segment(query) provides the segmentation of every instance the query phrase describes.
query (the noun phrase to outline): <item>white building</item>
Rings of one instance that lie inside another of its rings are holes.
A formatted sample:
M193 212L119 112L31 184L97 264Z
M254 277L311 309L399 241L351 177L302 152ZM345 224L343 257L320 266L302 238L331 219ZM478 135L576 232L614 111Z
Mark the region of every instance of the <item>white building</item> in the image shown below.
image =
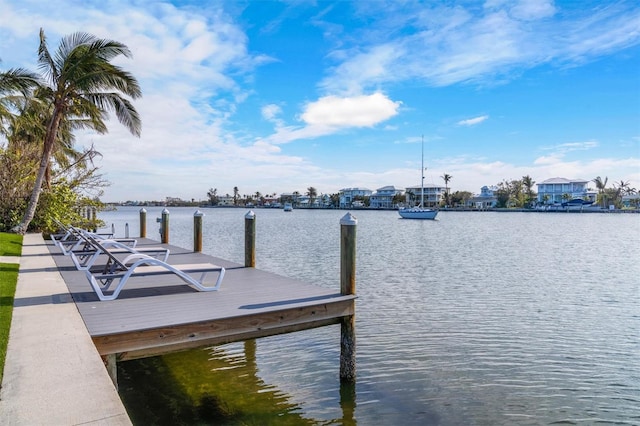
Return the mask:
M569 180L565 178L555 177L537 184L537 190L538 194L537 199L538 203L543 204L556 204L573 199L581 199L587 201L596 201L596 192L589 190L588 185L589 181L580 179Z
M366 197L370 197L372 195L372 191L368 189L364 188L344 188L339 191L339 208L351 208L356 197L362 198Z
M445 187L433 184L424 184L424 207L435 207L439 205L445 194ZM406 202L409 206L413 206L419 204L421 199L421 185L411 187L407 187L405 191L405 196Z
M497 187L493 186L489 187L485 185L481 189L480 194L469 199L466 204L467 207L478 209L483 209L494 208L497 204L497 198L495 194Z
M400 189L397 189L393 186L384 186L384 187L376 189L376 192L371 195L370 200L370 208L376 209L381 208L389 209L395 207L393 199L397 195L401 195L404 191Z

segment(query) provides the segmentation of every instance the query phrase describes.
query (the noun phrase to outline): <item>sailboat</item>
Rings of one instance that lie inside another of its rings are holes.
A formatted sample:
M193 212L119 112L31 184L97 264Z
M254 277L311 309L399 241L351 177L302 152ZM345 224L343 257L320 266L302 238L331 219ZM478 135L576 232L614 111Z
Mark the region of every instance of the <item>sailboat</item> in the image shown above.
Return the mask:
M433 209L424 208L424 137L422 137L422 152L421 175L421 193L420 202L419 206L415 207L407 208L403 208L399 209L399 213L402 218L411 219L427 219L432 220L436 218L438 211Z

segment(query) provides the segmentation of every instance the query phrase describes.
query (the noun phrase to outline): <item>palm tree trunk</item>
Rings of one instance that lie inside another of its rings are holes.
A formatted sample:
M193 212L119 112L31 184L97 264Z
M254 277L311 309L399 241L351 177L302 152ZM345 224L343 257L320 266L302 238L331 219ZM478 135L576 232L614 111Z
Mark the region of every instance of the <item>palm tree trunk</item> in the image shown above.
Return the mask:
M50 159L53 149L57 134L58 127L62 116L60 109L56 107L54 110L52 119L46 133L40 165L29 201L27 208L20 224L11 229L12 233L25 234L30 223L34 218L40 195L42 191L42 187L49 164Z

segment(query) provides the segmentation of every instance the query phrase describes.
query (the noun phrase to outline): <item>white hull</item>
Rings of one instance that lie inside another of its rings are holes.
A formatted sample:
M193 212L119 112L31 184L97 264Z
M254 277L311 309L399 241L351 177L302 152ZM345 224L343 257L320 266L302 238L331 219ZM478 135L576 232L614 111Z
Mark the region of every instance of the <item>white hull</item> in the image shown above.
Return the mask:
M436 218L438 211L436 210L422 208L418 207L410 208L400 209L398 212L402 218L411 219L425 219L432 220Z

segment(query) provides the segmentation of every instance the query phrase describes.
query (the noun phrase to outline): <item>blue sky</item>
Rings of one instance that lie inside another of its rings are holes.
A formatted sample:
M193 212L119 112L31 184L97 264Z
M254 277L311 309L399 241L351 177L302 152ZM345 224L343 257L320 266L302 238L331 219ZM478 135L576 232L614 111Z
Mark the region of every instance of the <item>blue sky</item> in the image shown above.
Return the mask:
M420 140L425 140L426 183L443 184L442 174L452 175L451 189L479 192L480 187L529 175L538 183L553 177L589 179L608 176L609 185L624 179L640 190L640 6L634 1L581 1L509 0L420 2L410 1L294 1L227 2L191 1L59 1L0 0L0 70L19 66L36 70L38 30L44 28L51 50L55 50L61 37L80 30L125 43L133 51L133 59L118 62L140 80L144 97L134 103L143 118L142 138L134 138L114 119L108 135L78 134L78 145L93 145L104 155L98 164L112 185L105 190L104 201L163 199L169 197L204 199L209 188L231 194L236 185L242 194L306 191L311 185L321 193L333 193L344 187L378 188L389 184L402 188L420 183Z

